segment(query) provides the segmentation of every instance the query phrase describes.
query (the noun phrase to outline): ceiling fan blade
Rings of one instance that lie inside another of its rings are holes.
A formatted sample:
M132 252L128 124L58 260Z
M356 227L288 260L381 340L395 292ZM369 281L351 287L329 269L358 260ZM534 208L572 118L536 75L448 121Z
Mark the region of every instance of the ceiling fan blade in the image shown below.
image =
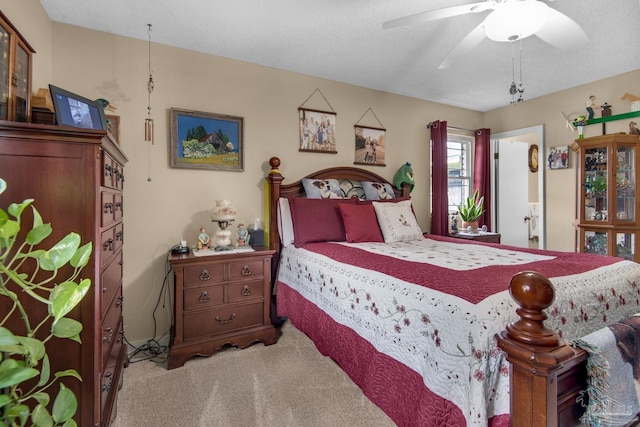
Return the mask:
M450 67L462 57L468 54L486 38L484 27L484 22L473 29L444 59L438 68L443 69Z
M589 39L585 32L575 21L564 14L550 7L544 24L541 29L534 34L547 43L560 49L575 49L587 43Z
M482 12L489 9L494 9L498 4L494 1L488 0L469 4L444 8L422 12L387 21L383 23L383 29L391 28L427 22L465 14Z

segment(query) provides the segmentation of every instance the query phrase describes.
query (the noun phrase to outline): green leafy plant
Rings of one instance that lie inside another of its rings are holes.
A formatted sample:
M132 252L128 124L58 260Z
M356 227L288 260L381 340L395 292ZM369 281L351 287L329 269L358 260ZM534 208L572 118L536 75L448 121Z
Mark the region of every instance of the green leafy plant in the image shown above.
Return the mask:
M472 222L477 221L480 216L484 213L483 205L484 201L484 196L479 198L479 192L477 188L472 197L467 197L464 203L458 206L458 211L461 219L466 222Z
M81 323L65 316L71 312L88 292L91 286L91 280L79 278L82 268L87 265L92 251L92 242L80 246L80 236L76 233L70 233L48 250L35 248L53 233L51 225L45 224L36 208L32 204L34 199L27 199L21 203L9 205L7 211L0 209L0 303L9 310L0 314L0 427L31 425L73 427L77 425L73 418L77 408L76 395L58 379L72 377L81 380L80 375L74 370L64 370L52 373L45 343L54 337L80 342ZM47 314L44 319L31 319L24 304L28 298L46 306ZM33 222L27 232L20 234L23 227L22 214L30 206L32 211ZM56 282L57 273L68 264L72 267L70 277ZM59 390L49 411L49 389L59 382ZM6 182L0 178L0 195L7 189Z

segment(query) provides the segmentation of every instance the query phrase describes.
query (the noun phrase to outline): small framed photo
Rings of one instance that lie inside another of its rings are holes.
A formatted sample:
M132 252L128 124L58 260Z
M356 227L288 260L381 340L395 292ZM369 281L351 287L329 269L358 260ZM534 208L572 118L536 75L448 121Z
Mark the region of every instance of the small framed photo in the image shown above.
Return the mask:
M335 112L331 112L299 108L300 147L299 145L299 152L310 152L337 153L336 136L336 118L337 116Z
M243 118L234 116L173 108L170 110L171 120L171 168L184 168L214 170L243 171Z
M546 161L549 169L565 169L569 167L569 146L557 146L555 147L550 147Z
M107 130L111 135L115 141L120 146L120 116L114 115L104 114L107 122Z
M363 165L385 166L385 139L386 129L361 126L355 124L355 159L354 164Z

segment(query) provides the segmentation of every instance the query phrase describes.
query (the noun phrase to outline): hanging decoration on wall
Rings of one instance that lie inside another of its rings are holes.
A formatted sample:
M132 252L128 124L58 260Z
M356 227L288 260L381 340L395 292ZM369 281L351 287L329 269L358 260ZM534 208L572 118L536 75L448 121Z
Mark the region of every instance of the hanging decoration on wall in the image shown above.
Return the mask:
M336 134L336 120L337 114L318 87L298 108L299 114L299 125L300 139L299 152L308 152L337 153ZM319 93L328 106L330 111L315 109L305 108L305 104L317 93Z
M147 117L145 120L145 141L148 142L154 143L154 122L151 116L151 94L154 89L154 84L151 66L151 32L152 24L148 24L148 59L149 79L147 83L148 97Z
M355 157L354 164L361 165L365 165L386 166L385 161L385 147L386 143L385 139L386 131L382 123L372 109L368 108L354 126L355 132ZM375 118L379 125L379 127L364 126L359 124L364 118L370 112Z

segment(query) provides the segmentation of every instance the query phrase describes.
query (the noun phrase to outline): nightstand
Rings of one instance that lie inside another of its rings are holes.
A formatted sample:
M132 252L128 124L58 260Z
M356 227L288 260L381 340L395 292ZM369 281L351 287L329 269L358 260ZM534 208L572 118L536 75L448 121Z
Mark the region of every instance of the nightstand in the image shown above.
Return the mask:
M195 256L191 253L179 255L171 255L169 259L174 271L174 324L172 328L172 340L169 354L168 369L183 366L188 359L194 356L210 356L227 344L244 348L255 342L261 342L267 345L275 344L280 336L270 320L271 272L271 262L274 251L255 247L253 252L233 252L201 256Z
M473 233L468 233L460 232L456 234L450 234L449 236L451 237L463 239L483 242L490 243L500 243L501 235L498 233L485 232Z

